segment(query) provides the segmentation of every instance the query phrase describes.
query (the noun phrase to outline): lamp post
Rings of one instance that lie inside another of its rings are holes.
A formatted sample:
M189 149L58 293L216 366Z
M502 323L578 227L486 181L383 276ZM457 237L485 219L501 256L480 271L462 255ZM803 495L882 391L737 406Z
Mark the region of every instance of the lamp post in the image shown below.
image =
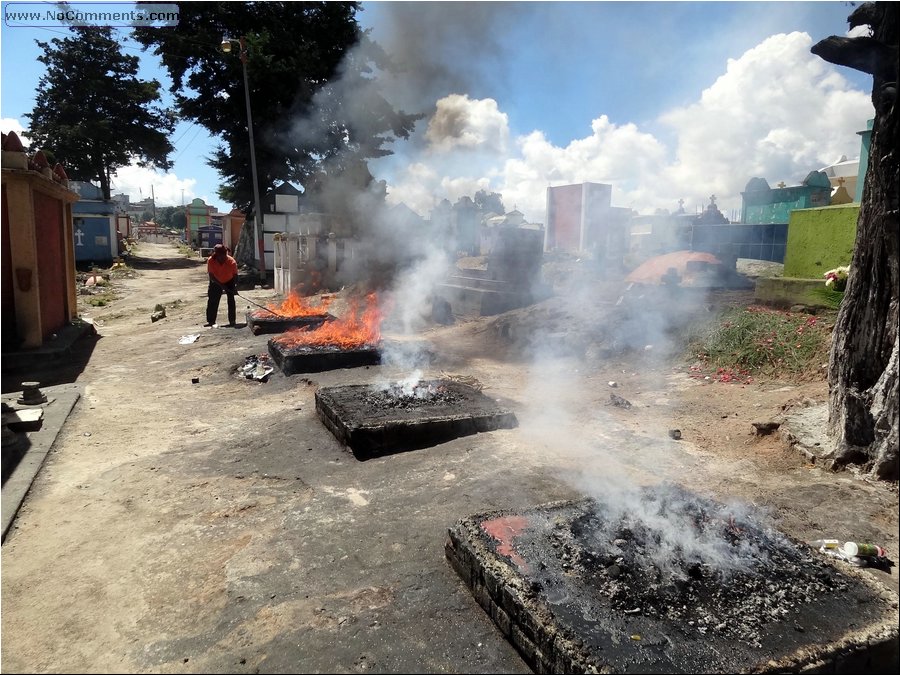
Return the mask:
M259 196L256 160L248 77L247 70L247 53L245 37L241 36L238 41L240 46L240 58L242 65L250 150L253 195L254 203L254 230L257 241L260 261L259 268L259 276L261 280L265 280L266 266L264 244L264 236L262 226L262 207ZM230 53L233 39L225 38L221 44L221 48L224 53Z

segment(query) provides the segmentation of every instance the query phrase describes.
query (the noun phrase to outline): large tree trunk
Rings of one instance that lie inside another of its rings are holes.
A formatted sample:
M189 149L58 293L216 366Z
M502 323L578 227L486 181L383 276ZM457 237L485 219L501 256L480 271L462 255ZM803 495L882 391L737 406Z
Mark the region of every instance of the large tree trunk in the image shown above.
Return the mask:
M254 221L250 219L249 212L242 227L233 255L239 266L243 266L253 269L257 269L258 267L255 257L256 243L254 235Z
M876 111L849 279L834 331L829 370L829 433L836 447L835 467L861 463L866 471L879 478L894 480L898 478L898 355L900 348L898 334L898 288L900 284L898 261L900 171L897 102L898 4L892 2L864 3L848 18L851 26L868 24L872 30L872 37L850 38L831 37L815 45L811 51L829 61L873 74L872 100Z

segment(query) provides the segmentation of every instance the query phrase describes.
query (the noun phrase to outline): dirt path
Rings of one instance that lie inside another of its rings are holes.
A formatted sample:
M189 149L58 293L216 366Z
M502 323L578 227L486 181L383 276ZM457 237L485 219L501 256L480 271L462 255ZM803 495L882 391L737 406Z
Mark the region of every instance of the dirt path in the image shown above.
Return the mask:
M492 509L523 509L546 501L576 497L611 478L640 484L669 479L715 497L744 499L769 510L779 527L797 538L862 538L884 545L897 560L897 490L821 471L784 448L776 437L755 438L750 423L808 399L824 399L825 385L729 385L692 380L682 369L622 361L583 363L559 357L534 366L503 351L487 320L425 331L438 356L424 374L457 373L477 377L489 395L511 402L521 427L462 438L436 447L359 462L318 422L312 401L316 387L406 376L404 368L381 366L286 377L277 372L267 383L239 379L234 371L247 355L264 353L268 335L255 336L247 329L204 329L205 271L200 260L181 257L171 245L140 244L139 277L115 282L121 297L105 308L85 308L102 334L79 380L85 388L2 548L2 660L8 672L529 672L443 558L446 531L457 519ZM609 407L610 380L633 408ZM259 289L241 293L259 303L272 298L272 291ZM157 303L167 305L167 318L151 324L150 314ZM896 592L896 574L869 573ZM181 335L201 334L193 344L179 345ZM679 442L667 435L675 426L684 434Z

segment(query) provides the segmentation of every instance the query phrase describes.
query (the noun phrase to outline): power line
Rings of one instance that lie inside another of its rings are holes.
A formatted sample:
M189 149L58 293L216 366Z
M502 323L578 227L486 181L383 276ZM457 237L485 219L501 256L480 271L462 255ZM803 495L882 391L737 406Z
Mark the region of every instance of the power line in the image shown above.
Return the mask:
M189 142L187 143L173 160L172 159L173 163L178 160L183 153L187 150L197 137L202 129L203 128L198 126L196 132Z

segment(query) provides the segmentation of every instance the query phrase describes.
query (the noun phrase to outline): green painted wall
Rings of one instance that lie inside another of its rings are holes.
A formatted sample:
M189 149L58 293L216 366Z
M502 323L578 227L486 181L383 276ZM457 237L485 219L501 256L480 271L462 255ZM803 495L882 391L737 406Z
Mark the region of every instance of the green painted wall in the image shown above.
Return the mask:
M801 185L788 187L771 188L763 178L754 178L749 181L745 190L742 194L742 206L741 223L752 224L788 223L790 212L795 209L817 208L826 206L830 203L832 188L829 180L825 173L820 171L813 171L808 174Z
M795 210L790 213L784 267L784 276L793 278L822 279L824 284L824 273L838 266L850 264L856 233L856 228L859 211L859 204L846 204L820 208Z
M210 225L209 209L206 203L200 198L195 198L187 208L187 214L188 218L187 223L188 236L190 241L197 242L199 237L199 228Z

